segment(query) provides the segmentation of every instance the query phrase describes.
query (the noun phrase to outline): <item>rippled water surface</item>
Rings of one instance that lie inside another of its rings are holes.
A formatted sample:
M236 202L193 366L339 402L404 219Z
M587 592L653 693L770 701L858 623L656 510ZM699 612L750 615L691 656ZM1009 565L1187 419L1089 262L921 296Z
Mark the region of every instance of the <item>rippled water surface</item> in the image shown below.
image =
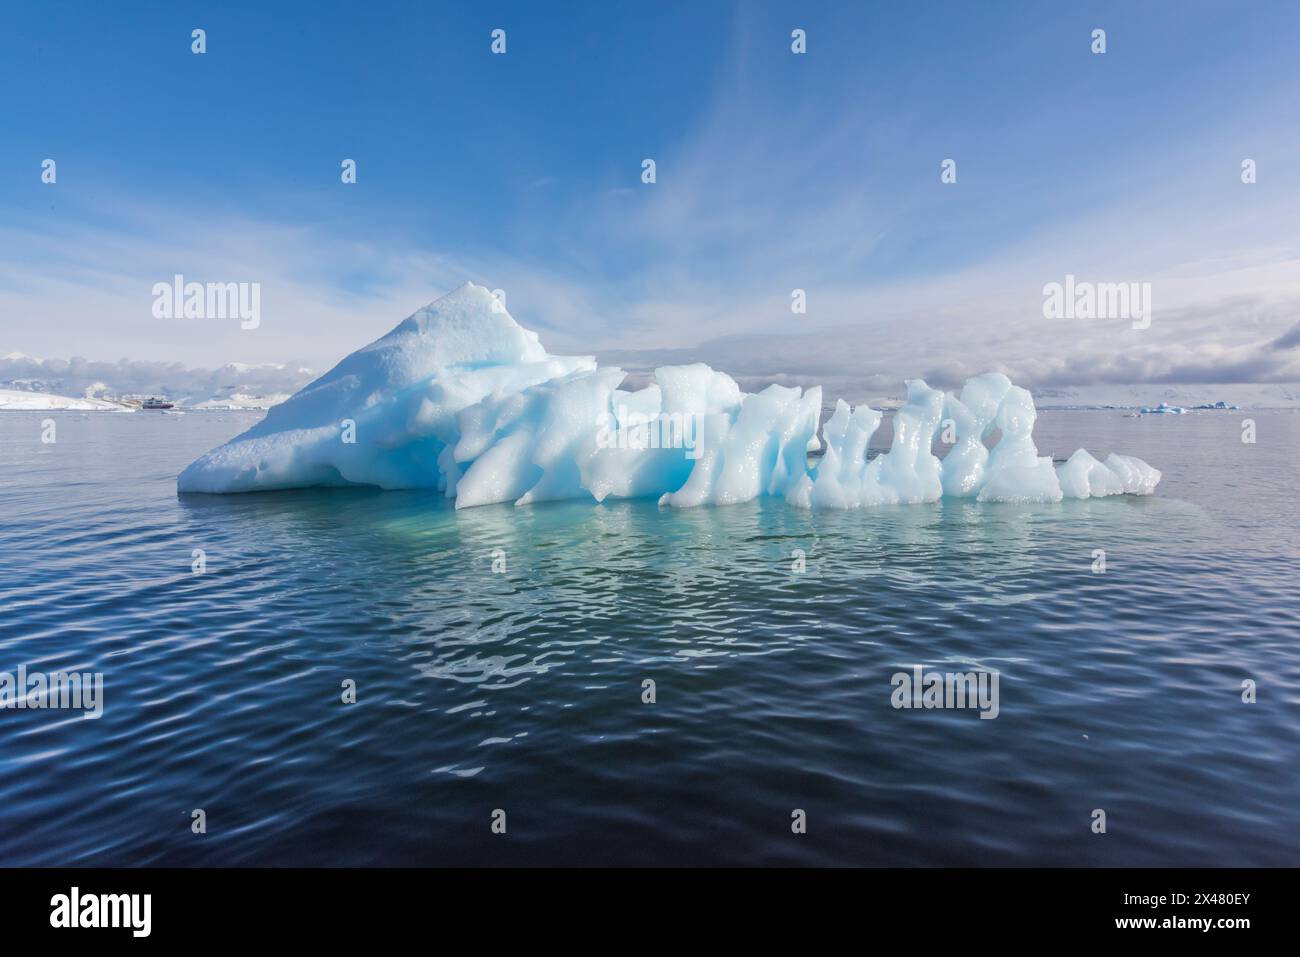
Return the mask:
M90 721L71 711L0 710L0 864L1170 864L1300 864L1300 613L1296 492L1300 414L1257 411L1257 444L1240 442L1242 412L1125 419L1116 412L1044 412L1036 433L1040 449L1064 457L1077 446L1139 454L1166 473L1155 497L1028 507L963 503L809 514L775 501L697 510L661 510L651 501L452 510L436 493L345 490L177 497L173 478L192 458L252 424L253 415L55 414L57 443L41 444L43 414L0 414L0 671L102 671L104 716ZM1001 712L894 710L890 677L917 664L944 671L998 670ZM792 810L807 812L807 834L791 833ZM1257 681L1258 703L1242 703L1242 680ZM506 810L507 834L490 832L493 810ZM191 833L193 809L206 811L207 834ZM1090 832L1095 808L1107 812L1107 834ZM206 552L207 573L191 573L193 549ZM357 703L341 703L345 680L356 681ZM806 573L792 572L794 549L806 553ZM1106 573L1092 573L1097 548L1106 550ZM656 702L642 703L644 680L655 681Z

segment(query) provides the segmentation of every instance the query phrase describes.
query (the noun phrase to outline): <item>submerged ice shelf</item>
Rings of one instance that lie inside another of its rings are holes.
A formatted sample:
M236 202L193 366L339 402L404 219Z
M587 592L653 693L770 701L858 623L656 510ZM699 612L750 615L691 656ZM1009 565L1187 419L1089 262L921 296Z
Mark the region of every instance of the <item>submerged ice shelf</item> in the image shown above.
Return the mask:
M817 447L822 390L772 385L757 394L744 394L732 378L703 364L659 367L653 384L635 392L622 390L623 370L597 367L594 358L548 355L533 332L520 327L485 287L468 284L420 310L281 404L250 430L195 460L177 479L180 492L226 493L319 486L372 485L387 489L438 488L458 507L580 498L658 497L664 505L729 504L775 494L798 506L838 508L932 502L946 496L993 502L1046 502L1120 494L1150 495L1162 475L1138 458L1112 454L1102 463L1081 448L1058 468L1038 453L1031 435L1037 412L1030 394L999 373L975 376L955 395L910 379L906 403L894 415L891 449L868 461L867 446L882 420L882 412L840 401L822 429L825 454L810 467L806 452ZM956 439L942 461L930 451L942 430ZM984 441L996 428L1001 436L990 451Z

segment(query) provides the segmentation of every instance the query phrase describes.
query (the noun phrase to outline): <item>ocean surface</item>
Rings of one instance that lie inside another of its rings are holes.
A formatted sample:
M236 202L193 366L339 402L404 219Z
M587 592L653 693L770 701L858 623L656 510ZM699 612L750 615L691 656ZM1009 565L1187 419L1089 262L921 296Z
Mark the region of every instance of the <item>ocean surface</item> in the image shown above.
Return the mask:
M1035 433L1041 452L1063 458L1078 447L1140 455L1165 473L1156 495L1027 507L959 502L813 515L773 501L691 510L659 509L653 501L453 509L436 493L350 489L178 498L174 477L193 458L257 421L253 414L0 413L0 670L102 672L103 716L56 710L0 710L0 865L685 865L1300 865L1300 507L1300 412L1253 411L1125 418L1117 411L1046 411ZM918 664L935 671L997 670L1000 713L893 708L891 677ZM1257 443L1242 444L1241 419L1256 420ZM44 418L58 427L54 444L41 443ZM1244 680L1255 681L1257 701L1242 701ZM1105 811L1106 833L1093 833L1095 809Z

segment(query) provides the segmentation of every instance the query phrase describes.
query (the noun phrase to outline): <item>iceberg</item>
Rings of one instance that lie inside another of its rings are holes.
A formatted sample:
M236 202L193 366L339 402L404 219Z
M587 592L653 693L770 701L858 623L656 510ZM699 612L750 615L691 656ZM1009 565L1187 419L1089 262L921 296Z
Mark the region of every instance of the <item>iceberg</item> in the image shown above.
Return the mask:
M1162 473L1136 457L1111 454L1103 463L1081 448L1058 468L1038 451L1031 436L1037 415L1032 396L999 373L974 376L954 395L910 379L905 404L894 413L890 449L871 457L868 446L883 420L881 411L840 401L822 426L822 389L772 385L757 393L745 394L731 377L702 363L657 368L651 385L624 391L624 370L598 366L593 357L547 354L535 333L520 326L487 288L469 283L420 310L276 407L251 429L195 460L177 478L181 493L229 493L323 486L367 485L388 489L439 489L459 508L507 502L522 505L566 499L656 498L663 507L725 505L773 495L801 508L847 508L936 502L945 497L989 502L1048 503L1121 494L1151 495ZM941 433L952 446L941 460L933 451Z

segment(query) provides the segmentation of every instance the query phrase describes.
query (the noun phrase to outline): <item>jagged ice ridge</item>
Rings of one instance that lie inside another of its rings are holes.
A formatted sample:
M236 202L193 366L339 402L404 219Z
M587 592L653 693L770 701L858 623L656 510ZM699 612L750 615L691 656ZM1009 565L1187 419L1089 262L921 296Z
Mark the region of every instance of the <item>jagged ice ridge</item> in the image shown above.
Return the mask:
M532 331L520 327L485 287L468 284L409 316L385 336L344 358L335 368L274 408L255 427L197 459L178 476L178 491L224 493L320 486L371 485L387 489L439 488L460 508L494 503L657 496L664 506L743 503L760 495L780 496L796 506L841 508L934 502L945 496L989 502L1047 502L1121 494L1151 495L1162 473L1135 457L1112 454L1102 463L1080 448L1059 469L1038 453L1031 434L1037 413L1031 394L997 373L969 378L958 395L930 388L920 379L907 382L907 402L894 414L892 447L868 462L866 451L883 413L840 401L822 430L826 454L810 467L807 452L817 447L822 388L769 387L755 394L743 393L732 378L701 363L658 368L654 383L634 393L620 389L626 373L614 367L598 368L593 357L550 356ZM931 453L932 444L949 418L957 439L942 461ZM990 451L983 442L996 427L1002 435Z

